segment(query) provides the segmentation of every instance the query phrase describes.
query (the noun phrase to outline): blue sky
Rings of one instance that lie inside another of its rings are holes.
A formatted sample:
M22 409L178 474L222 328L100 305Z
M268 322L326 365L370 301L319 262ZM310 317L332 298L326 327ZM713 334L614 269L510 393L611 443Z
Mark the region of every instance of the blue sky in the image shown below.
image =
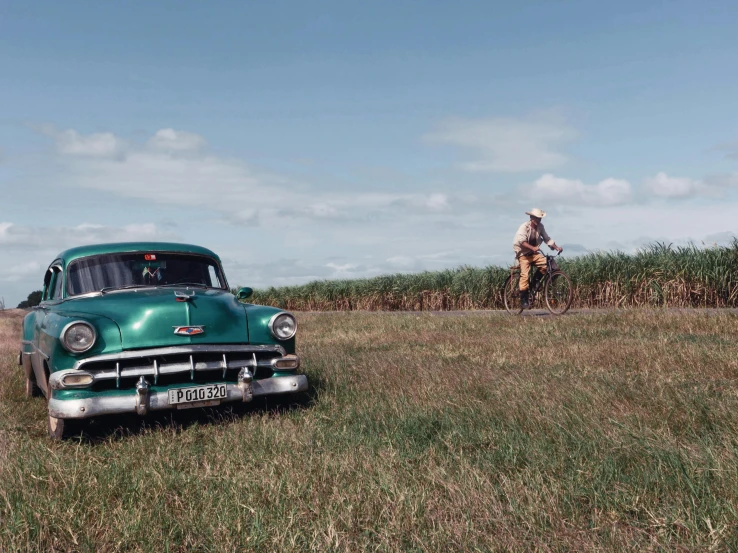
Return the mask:
M222 256L230 283L258 287L458 266L504 264L510 260L512 235L532 206L547 210L546 229L570 253L615 248L630 251L649 241L724 243L733 234L738 207L738 133L736 99L738 95L738 11L732 2L356 2L5 2L0 9L0 294L11 307L40 285L44 269L60 250L84 243L140 239L191 242L211 247Z

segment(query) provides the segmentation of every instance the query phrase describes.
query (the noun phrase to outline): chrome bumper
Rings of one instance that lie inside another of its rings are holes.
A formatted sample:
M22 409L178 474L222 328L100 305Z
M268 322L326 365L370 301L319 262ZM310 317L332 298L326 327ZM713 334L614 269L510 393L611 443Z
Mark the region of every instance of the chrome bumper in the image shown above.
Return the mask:
M52 398L49 402L49 414L54 417L65 419L78 419L110 414L131 413L144 414L149 411L172 409L177 407L169 404L168 391L161 392L147 392L143 394L136 392L123 395L103 396L91 398L63 400ZM241 384L227 383L227 397L220 400L221 403L250 401L252 397L302 392L308 390L308 384L306 375L271 377L261 380L253 380L248 387Z

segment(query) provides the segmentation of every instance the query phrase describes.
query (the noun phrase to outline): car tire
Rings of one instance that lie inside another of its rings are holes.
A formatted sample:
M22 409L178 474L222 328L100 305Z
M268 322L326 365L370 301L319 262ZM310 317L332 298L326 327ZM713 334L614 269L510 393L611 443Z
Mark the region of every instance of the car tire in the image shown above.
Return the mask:
M81 430L81 426L77 420L71 419L63 419L54 417L50 415L48 417L48 430L49 436L52 440L59 441L74 436L79 435Z
M42 395L42 392L36 381L31 362L30 356L21 354L20 352L18 362L23 368L25 376L25 387L26 397L30 398L34 397L38 397Z
M41 396L42 394L41 390L34 380L29 379L31 378L26 377L25 384L26 397L30 398L37 397Z

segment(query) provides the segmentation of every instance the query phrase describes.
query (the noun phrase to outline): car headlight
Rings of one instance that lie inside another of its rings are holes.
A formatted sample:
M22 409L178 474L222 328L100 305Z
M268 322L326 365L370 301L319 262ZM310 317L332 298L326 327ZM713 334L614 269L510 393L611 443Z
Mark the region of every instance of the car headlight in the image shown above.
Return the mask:
M272 317L269 322L269 328L273 336L279 340L287 340L291 338L295 335L297 328L297 323L295 318L291 313L281 312Z
M62 331L60 339L63 346L69 351L73 353L81 353L89 350L94 345L96 338L96 333L93 327L88 323L81 321L76 321L66 325Z

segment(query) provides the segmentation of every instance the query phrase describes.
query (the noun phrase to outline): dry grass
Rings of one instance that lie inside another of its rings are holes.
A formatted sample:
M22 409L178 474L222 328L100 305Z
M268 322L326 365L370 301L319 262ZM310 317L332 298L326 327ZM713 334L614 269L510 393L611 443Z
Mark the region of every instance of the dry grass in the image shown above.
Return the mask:
M635 311L577 314L563 318L509 317L494 312L457 315L352 313L300 314L301 338L298 346L314 391L298 405L270 402L239 409L178 413L140 421L130 418L93 424L82 442L57 444L46 441L43 401L22 399L22 375L14 360L19 320L0 319L3 341L0 380L0 551L275 551L728 551L738 549L738 442L738 348L735 343L738 318L730 313Z

